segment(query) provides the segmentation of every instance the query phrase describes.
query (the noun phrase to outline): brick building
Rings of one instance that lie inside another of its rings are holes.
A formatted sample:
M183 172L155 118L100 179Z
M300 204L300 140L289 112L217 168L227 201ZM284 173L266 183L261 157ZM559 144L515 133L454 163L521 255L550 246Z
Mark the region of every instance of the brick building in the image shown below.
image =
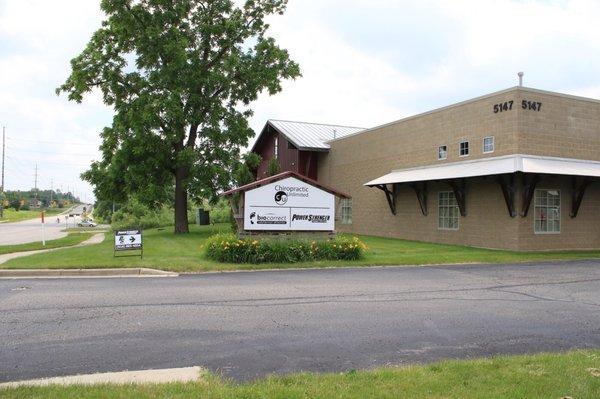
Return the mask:
M252 149L261 154L265 164L284 147L298 152L282 165L282 170L293 170L351 195L352 199L343 201L339 210L338 231L434 242L519 250L599 249L600 243L600 101L523 87L515 87L369 129L287 122L269 121ZM322 132L310 132L309 126L319 126Z

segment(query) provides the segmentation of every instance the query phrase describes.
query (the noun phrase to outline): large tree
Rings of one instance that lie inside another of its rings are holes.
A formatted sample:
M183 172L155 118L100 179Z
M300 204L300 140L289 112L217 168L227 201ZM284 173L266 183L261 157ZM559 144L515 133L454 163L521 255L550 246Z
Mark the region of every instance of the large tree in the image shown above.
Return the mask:
M132 195L151 205L173 201L175 210L175 233L188 233L187 212L188 195L194 198L214 198L216 192L229 184L232 166L253 133L246 122L252 112L248 105L263 91L274 94L281 90L280 81L300 76L299 66L291 60L286 50L278 47L274 39L266 35L268 28L265 18L273 14L283 14L288 0L249 0L242 1L222 0L101 0L101 7L106 17L81 54L71 61L72 71L65 83L57 89L57 93L66 92L70 100L81 102L84 94L98 88L102 94L104 102L114 108L113 124L102 131L102 159L94 163L82 176L93 185L98 199L123 201Z

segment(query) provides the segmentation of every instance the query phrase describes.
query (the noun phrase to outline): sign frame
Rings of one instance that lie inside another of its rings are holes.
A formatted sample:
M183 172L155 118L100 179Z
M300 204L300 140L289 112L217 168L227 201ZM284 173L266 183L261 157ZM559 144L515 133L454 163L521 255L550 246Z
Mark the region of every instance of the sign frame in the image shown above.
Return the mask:
M335 231L336 202L334 194L314 184L301 180L293 175L248 190L244 192L243 230L247 232L275 232L319 233Z
M113 257L135 257L140 256L141 259L143 259L143 233L142 229L124 229L122 230L114 230L114 234L113 236L115 240L113 247ZM117 245L116 242L117 237L130 237L130 241L134 244L123 244L122 247ZM122 255L117 256L117 253L127 252L125 251L140 251L140 254ZM139 244L133 242L137 239L135 239L134 236L139 236ZM126 247L127 245L131 245L131 247Z

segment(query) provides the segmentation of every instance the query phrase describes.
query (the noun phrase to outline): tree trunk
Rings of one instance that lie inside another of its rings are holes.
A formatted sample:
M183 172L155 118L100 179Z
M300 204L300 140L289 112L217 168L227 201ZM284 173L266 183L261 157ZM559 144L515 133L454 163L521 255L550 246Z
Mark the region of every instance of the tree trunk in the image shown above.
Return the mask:
M178 166L176 170L175 183L175 221L174 234L185 234L189 233L189 230L187 214L187 191L184 186L184 181L188 176L188 171L186 167Z

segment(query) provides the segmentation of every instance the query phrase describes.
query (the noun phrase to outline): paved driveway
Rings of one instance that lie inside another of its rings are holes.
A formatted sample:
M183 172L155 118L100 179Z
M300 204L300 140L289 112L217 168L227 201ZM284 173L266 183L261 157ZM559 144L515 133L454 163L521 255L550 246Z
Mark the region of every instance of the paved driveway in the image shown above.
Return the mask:
M44 234L46 240L52 240L61 238L67 236L66 227L73 227L82 219L78 216L66 219L67 215L56 215L54 216L47 216L45 219L44 233L42 233L42 226L40 218L11 223L0 223L0 245L11 245L42 241L42 234ZM83 205L78 205L68 213L82 214L83 210Z
M93 372L176 367L199 365L238 379L251 379L271 373L285 373L302 370L333 371L430 361L452 357L462 358L503 353L519 353L600 347L600 263L588 261L527 265L466 266L342 269L215 274L153 279L1 280L0 285L0 381Z

